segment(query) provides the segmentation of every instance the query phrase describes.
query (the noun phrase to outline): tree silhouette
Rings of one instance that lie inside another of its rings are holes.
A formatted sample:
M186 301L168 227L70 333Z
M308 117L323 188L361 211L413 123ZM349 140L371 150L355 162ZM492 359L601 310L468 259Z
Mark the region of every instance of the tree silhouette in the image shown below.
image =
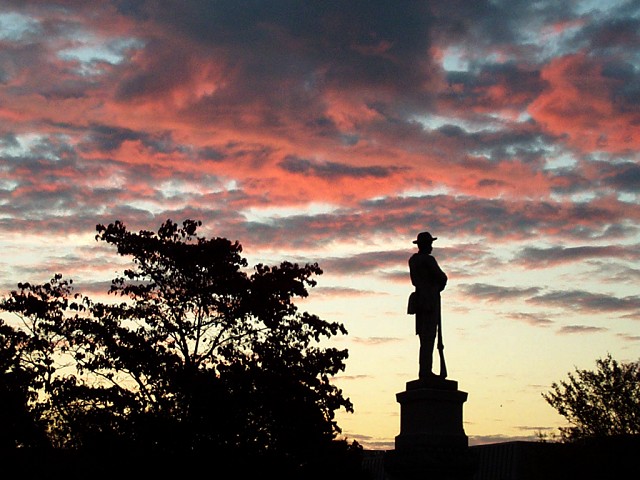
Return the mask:
M37 372L33 365L22 361L24 352L29 346L29 337L26 333L15 329L0 320L0 450L4 450L16 448L41 447L47 444L45 434L45 425L40 422L38 416L31 408L35 398L35 392L31 387L37 383Z
M240 243L221 238L207 239L196 234L201 222L187 220L180 226L168 219L157 231L130 232L122 222L97 226L96 239L115 246L119 255L132 258L132 266L112 281L110 291L115 301L97 302L73 292L72 283L57 275L45 285L22 284L0 303L2 309L17 314L27 328L22 331L33 347L23 353L36 359L28 391L38 394L31 412L39 412L37 419L48 421L51 444L68 448L103 452L105 448L158 454L189 455L217 452L220 458L244 456L264 459L298 472L327 455L350 454L359 448L335 440L340 430L335 420L336 409L353 410L351 402L328 379L345 368L346 350L319 347L320 340L347 333L344 326L298 310L294 299L308 296L308 288L317 284L312 277L323 273L317 264L297 265L286 261L277 266L258 265L249 274Z
M593 371L576 369L575 374L569 373L568 380L552 384L552 391L542 395L544 399L564 417L568 420L570 427L560 427L561 439L570 442L584 439L599 438L619 435L640 434L640 363L624 363L620 364L609 355L605 357L596 361L597 369Z

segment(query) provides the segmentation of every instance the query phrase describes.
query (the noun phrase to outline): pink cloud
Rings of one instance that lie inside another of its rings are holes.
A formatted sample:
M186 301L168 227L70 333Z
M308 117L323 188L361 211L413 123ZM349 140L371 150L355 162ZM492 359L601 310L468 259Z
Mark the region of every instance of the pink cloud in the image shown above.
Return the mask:
M543 93L529 105L528 111L545 129L554 135L565 136L568 143L584 152L596 150L614 153L622 153L638 149L640 145L640 111L636 108L628 108L616 100L618 90L623 86L623 82L613 76L605 75L603 62L589 56L585 52L559 57L551 61L542 71L542 77L547 83L547 87Z

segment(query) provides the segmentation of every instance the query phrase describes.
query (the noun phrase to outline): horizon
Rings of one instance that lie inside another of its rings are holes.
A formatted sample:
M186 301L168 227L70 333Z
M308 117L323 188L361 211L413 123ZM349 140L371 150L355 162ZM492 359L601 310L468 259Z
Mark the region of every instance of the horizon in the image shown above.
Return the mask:
M639 203L640 181L640 4L631 0L557 2L457 1L431 0L423 2L343 1L123 0L95 3L76 0L0 0L0 247L0 294L5 295L20 282L43 282L60 272L83 294L106 294L110 280L126 265L113 249L95 242L95 225L120 220L132 231L155 230L166 220L202 220L201 235L240 241L249 264L318 263L323 272L307 298L296 301L300 309L343 324L349 333L324 343L349 349L345 372L332 380L354 404L355 413L337 412L343 435L369 449L391 449L400 426L396 394L418 375L418 338L405 306L412 289L407 261L416 250L413 241L421 230L438 237L432 253L450 280L442 294L444 349L449 375L469 396L463 407L465 431L471 445L536 439L566 422L541 396L577 368L590 370L607 353L622 363L640 360L640 253Z

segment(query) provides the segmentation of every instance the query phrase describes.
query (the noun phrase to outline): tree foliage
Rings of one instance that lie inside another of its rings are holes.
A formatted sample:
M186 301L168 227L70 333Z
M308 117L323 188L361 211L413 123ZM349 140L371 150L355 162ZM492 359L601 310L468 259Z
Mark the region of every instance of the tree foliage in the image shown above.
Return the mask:
M112 302L96 302L73 291L73 285L59 274L43 285L22 284L0 303L0 308L20 318L20 328L0 330L2 374L22 373L24 377L15 381L21 404L35 425L45 425L51 445L75 449L100 449L106 446L166 453L190 453L217 450L283 459L300 466L335 448L339 427L334 419L336 409L352 410L352 404L329 379L344 369L348 351L319 347L322 340L346 332L344 326L299 310L294 299L305 297L316 283L313 277L323 273L317 264L298 265L287 261L276 266L256 265L250 273L240 244L223 238L203 238L196 233L201 222L187 220L180 225L168 220L156 231L130 232L122 222L97 226L96 240L115 246L119 255L131 258L131 266L111 282Z
M37 415L32 414L30 407L35 397L35 393L31 386L35 384L37 375L34 366L28 364L21 361L22 353L28 344L28 337L25 333L14 329L0 320L0 450L29 447L38 447L46 443L44 426L37 419Z
M552 390L542 396L561 415L569 422L570 426L560 428L561 438L565 441L572 441L621 435L640 434L640 363L619 363L609 355L596 361L597 369L593 371L576 369L575 373L568 373L568 380L552 384Z

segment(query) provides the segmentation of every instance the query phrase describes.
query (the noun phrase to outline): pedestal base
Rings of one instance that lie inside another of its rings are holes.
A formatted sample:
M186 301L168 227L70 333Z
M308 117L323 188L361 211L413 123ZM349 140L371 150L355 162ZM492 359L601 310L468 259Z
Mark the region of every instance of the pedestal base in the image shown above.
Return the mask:
M440 480L465 480L471 478L474 471L468 447L468 439L463 428L462 407L467 398L467 393L459 390L457 382L435 376L427 379L414 380L407 383L405 391L398 393L396 397L401 407L400 433L395 440L395 451L390 452L386 460L386 470L391 479L433 478Z
M434 377L426 380L417 380L408 382L406 391L396 394L397 400L401 406L401 414L400 433L396 438L395 444L398 451L405 451L419 449L426 447L450 447L459 448L468 446L468 439L463 429L462 406L467 398L467 393L457 390L457 382Z

